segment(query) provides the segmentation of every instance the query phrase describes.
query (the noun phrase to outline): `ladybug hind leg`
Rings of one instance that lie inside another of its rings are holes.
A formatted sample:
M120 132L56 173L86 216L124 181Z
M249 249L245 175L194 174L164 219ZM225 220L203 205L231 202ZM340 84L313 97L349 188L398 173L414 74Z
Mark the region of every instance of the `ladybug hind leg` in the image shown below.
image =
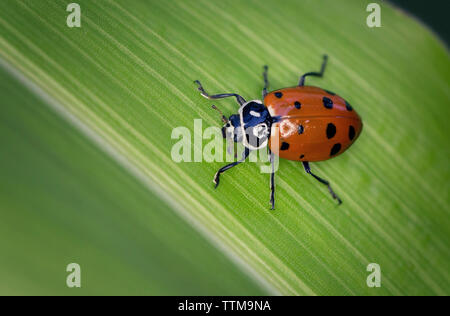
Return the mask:
M310 166L308 162L303 162L303 165L306 172L312 176L321 183L325 185L327 185L329 191L333 198L337 200L339 204L342 204L342 201L332 189L329 182L317 176L313 173L311 171Z
M327 54L323 56L323 61L320 72L310 72L305 74L300 78L298 86L304 86L306 77L310 76L323 77L327 64L328 58Z

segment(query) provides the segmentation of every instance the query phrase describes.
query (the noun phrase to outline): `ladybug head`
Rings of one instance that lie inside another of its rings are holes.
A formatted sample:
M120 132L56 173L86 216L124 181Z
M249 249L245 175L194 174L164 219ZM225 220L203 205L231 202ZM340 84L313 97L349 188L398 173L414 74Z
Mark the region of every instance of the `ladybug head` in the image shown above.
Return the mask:
M252 150L256 150L266 146L270 136L271 118L267 108L258 100L254 100L246 103L239 108L238 114L231 115L229 119L226 119L223 115L223 120L225 124L221 131L224 138L230 139L236 142L242 142L244 146Z

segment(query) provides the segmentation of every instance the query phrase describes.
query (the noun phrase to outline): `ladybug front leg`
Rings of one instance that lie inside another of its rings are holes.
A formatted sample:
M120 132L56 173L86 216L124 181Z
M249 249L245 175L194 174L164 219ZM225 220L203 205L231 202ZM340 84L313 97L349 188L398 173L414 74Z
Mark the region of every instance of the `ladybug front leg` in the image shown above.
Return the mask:
M198 90L200 91L202 96L208 99L220 99L230 97L235 97L239 105L241 106L246 103L246 100L241 96L237 94L231 93L222 94L210 95L205 91L200 81L197 80L193 82L198 85Z
M329 182L319 177L312 173L308 162L303 162L303 165L306 172L311 175L317 180L323 184L327 185L328 187L328 189L333 198L337 200L339 204L342 204L342 200L338 197L332 189Z
M220 182L220 175L226 171L239 164L245 161L248 156L249 156L250 152L251 151L247 148L245 148L242 159L225 166L218 170L214 177L213 181L215 184L215 188L217 188Z

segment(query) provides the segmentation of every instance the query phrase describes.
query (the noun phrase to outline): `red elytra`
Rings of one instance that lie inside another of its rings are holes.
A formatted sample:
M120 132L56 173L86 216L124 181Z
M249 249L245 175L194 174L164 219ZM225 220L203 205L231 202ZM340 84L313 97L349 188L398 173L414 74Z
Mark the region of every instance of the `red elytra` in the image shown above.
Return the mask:
M280 122L273 125L270 140L276 138L280 144L279 157L289 160L312 162L326 160L341 154L358 138L362 129L362 121L354 109L342 98L335 94L317 87L307 86L300 86L278 90L267 94L264 99L264 103L272 117L281 117ZM277 152L272 146L272 151Z

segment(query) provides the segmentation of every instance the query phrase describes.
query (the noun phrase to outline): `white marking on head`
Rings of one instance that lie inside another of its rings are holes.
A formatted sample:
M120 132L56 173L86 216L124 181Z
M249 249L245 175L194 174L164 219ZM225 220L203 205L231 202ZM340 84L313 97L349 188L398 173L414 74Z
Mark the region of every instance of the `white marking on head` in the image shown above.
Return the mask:
M269 133L267 124L263 123L262 123L253 128L253 133L255 137L260 138L267 137Z
M262 115L259 113L254 111L250 111L250 115L251 115L255 117L259 117Z

